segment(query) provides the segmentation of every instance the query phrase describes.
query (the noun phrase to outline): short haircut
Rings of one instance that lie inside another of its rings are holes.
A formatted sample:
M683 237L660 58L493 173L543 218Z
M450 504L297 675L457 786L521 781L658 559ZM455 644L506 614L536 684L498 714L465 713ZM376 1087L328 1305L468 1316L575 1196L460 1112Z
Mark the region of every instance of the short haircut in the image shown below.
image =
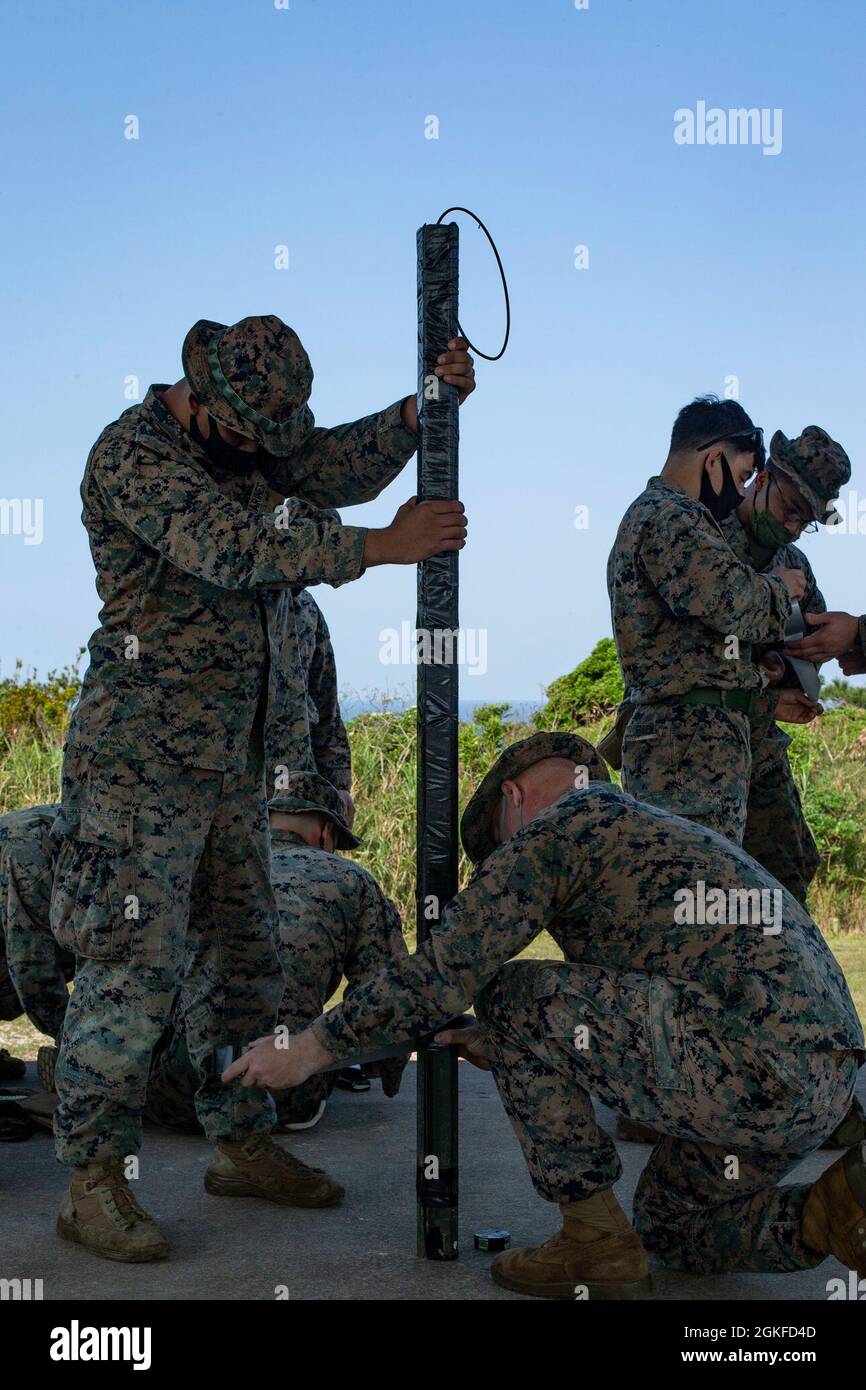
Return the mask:
M696 449L708 441L726 437L725 431L729 429L732 435L755 428L753 422L740 404L734 400L720 400L715 394L697 398L680 410L673 425L670 448L671 453Z

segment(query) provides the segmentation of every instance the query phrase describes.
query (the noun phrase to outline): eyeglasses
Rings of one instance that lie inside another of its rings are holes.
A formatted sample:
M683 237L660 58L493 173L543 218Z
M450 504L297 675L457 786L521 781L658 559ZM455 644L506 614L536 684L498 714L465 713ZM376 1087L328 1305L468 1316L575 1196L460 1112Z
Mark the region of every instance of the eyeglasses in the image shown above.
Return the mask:
M818 522L811 512L793 503L780 482L778 470L768 464L767 469L771 481L775 483L783 504L783 519L785 524L791 526L796 525L802 533L813 533L818 531Z
M764 467L766 460L766 453L763 436L763 429L759 427L750 427L750 428L726 432L704 443L700 448L705 449L715 444L730 440L745 440L743 451L753 451L755 457L755 468L760 471Z

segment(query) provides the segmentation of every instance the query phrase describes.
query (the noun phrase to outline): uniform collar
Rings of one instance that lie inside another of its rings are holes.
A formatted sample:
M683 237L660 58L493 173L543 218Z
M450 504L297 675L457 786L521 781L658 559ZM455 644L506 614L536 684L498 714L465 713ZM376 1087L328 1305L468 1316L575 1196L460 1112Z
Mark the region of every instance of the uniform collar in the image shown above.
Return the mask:
M647 481L647 487L664 490L677 494L686 498L692 502L698 502L680 484L660 475L654 475Z
M304 846L310 848L302 836L297 832L281 828L279 829L271 827L270 830L271 846L290 845Z
M266 510L274 505L273 498L278 495L273 492L260 470L256 467L245 479L235 475L215 474L208 458L162 402L161 395L170 388L165 384L151 384L142 403L142 408L151 417L151 424L203 468L220 489L253 510Z

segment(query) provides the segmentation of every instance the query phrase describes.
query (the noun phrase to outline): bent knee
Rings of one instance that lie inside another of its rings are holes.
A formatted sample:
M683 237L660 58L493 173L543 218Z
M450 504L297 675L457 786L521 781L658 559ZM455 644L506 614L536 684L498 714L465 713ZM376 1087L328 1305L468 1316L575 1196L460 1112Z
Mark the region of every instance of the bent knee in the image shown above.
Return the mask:
M497 1016L504 1013L511 1017L517 1007L536 997L537 985L542 971L549 969L550 962L512 960L503 965L484 987L475 1002L477 1017L494 1022Z

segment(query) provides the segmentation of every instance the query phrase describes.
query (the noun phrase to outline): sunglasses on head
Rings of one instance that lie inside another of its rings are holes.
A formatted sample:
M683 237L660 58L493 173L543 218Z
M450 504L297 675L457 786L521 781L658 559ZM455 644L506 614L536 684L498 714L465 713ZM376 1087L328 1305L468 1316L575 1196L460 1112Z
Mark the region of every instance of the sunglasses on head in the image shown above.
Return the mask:
M763 435L763 429L759 427L750 427L750 428L726 432L706 442L699 448L706 449L715 444L730 440L744 440L743 450L754 452L756 469L760 471L764 467L766 460L766 453Z

